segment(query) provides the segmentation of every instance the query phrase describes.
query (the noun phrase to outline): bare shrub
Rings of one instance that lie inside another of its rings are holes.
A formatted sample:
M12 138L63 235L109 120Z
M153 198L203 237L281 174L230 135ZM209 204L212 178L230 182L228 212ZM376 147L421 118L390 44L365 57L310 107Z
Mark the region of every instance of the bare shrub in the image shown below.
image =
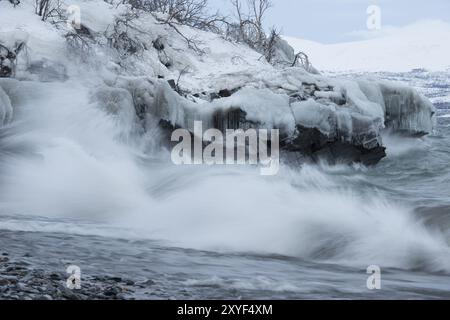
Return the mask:
M261 53L264 58L270 63L275 63L274 58L275 56L276 44L280 39L280 32L275 28L271 28L268 36L264 29L264 22L267 12L272 6L271 0L231 0L231 4L233 5L237 22L230 24L227 29L226 36L228 39L232 39L236 41L245 43L253 49Z
M269 63L273 63L275 61L273 61L275 57L275 47L276 43L280 38L280 34L278 30L274 28L270 29L270 34L266 41L263 41L263 52L266 59Z
M110 47L116 49L122 58L123 57L139 54L143 52L146 48L138 38L129 35L134 33L129 30L134 30L138 33L143 32L133 25L133 21L139 17L138 13L134 11L128 11L128 12L119 17L117 17L111 29L106 30L105 35L106 38Z
M238 32L238 37L236 40L247 43L251 47L255 49L259 49L264 46L264 43L267 39L264 29L263 24L267 11L273 6L271 0L247 0L244 5L242 0L231 0L232 5L233 5L238 22L234 26Z
M75 55L81 59L81 61L86 62L92 53L92 41L88 38L81 35L74 31L70 31L65 36L67 45L69 53Z
M300 52L296 54L295 59L292 65L293 67L295 66L299 66L303 67L306 71L311 72L313 71L313 68L309 60L309 58L307 54L303 52Z
M270 36L268 37L265 32L263 25L266 13L272 6L271 0L246 0L245 2L241 0L231 0L235 13L237 19L237 23L230 24L227 31L227 36L239 42L245 43L260 53L270 62L273 56L273 50L275 42L279 36L278 32L273 28L270 32Z
M59 21L64 20L64 18L65 14L63 9L62 8L62 4L60 0L35 0L35 13L39 16L40 16L42 21L46 21L48 18L52 18L55 20Z
M177 23L190 26L195 28L217 32L221 32L221 24L227 23L225 18L217 12L213 14L209 13L208 4L208 0L123 0L123 2L129 3L133 8L153 13L162 13L166 15L166 21L168 22Z

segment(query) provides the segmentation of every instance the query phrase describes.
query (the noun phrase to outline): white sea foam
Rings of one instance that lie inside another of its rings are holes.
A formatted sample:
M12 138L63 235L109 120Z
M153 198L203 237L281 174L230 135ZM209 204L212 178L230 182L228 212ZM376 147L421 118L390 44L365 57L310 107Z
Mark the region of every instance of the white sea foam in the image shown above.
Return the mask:
M374 192L368 196L334 178L333 170L351 170L337 167L328 172L323 168L310 166L294 169L283 168L277 177L260 177L256 168L194 167L178 167L149 160L153 158L169 157L168 152L150 153L144 162L142 156L146 141L123 142L124 122L118 121L95 103L88 101L89 90L81 86L61 87L57 84L46 84L39 87L41 98L25 99L17 104L19 121L9 128L10 134L2 138L2 153L1 174L2 182L0 198L3 212L56 218L60 217L98 221L127 230L115 229L110 235L128 237L131 229L140 237L163 240L172 245L184 247L219 251L273 253L312 259L325 259L358 266L372 264L409 268L415 266L417 260L426 260L429 268L435 270L450 270L448 245L439 234L432 234L413 218L408 208L389 202L384 195ZM80 232L63 223L51 225L36 222L34 231ZM49 99L45 94L59 89L59 98ZM81 229L94 233L105 234L96 228ZM0 228L21 226L0 222ZM30 223L22 226L30 231Z

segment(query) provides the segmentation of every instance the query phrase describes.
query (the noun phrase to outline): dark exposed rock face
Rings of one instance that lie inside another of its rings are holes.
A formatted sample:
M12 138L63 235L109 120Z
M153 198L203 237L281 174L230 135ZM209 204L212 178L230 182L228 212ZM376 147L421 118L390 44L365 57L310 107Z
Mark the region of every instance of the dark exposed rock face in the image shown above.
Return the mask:
M10 66L6 65L0 65L0 77L10 77L12 74L12 68Z
M210 101L211 101L222 98L226 98L231 96L238 91L239 91L240 88L235 88L233 89L223 89L218 91L220 92L214 92L209 94L209 97Z
M0 77L8 77L12 76L14 63L15 63L16 56L15 53L4 46L0 44Z
M87 37L91 39L95 38L94 37L93 33L89 28L82 24L81 24L75 28L75 32L81 36Z
M316 162L320 160L325 161L331 164L342 163L361 163L365 165L375 165L386 156L386 148L380 145L368 146L358 145L343 141L337 138L330 138L325 135L315 128L308 128L298 125L295 137L287 137L281 132L281 141L280 146L285 150L291 152L299 152L309 159ZM246 113L242 110L238 108L233 108L228 110L219 110L214 115L214 127L224 132L228 129L241 129L246 130L252 128L260 128L260 124L246 120Z
M240 129L246 130L252 128L257 128L259 124L246 120L246 112L238 108L232 108L228 110L219 110L214 113L213 118L214 128L218 129L223 132L229 129L235 130Z
M153 44L152 42L154 48L159 51L163 51L165 48L165 46L161 37L158 37L157 39L153 41Z
M232 91L231 91L227 89L224 89L219 91L219 96L222 97L230 97L232 95Z
M174 79L170 79L169 78L168 83L172 89L176 91L177 90L177 86L175 81Z
M371 148L368 148L361 145L354 145L350 143L337 140L331 140L317 129L315 128L307 128L297 125L297 137L285 145L288 150L293 151L300 152L313 161L325 161L331 164L342 163L360 163L371 166L376 164L386 156L385 147L379 145Z
M17 41L12 48L8 48L7 46L0 43L0 78L11 77L14 75L15 65L16 67L16 61L18 56L25 46L25 42Z

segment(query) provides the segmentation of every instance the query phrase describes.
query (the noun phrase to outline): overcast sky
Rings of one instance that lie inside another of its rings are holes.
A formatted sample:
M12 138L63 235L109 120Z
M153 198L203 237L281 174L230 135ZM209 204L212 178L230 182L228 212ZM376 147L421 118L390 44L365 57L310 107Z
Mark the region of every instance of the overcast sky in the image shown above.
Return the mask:
M355 33L367 30L366 23L368 16L366 12L369 5L378 5L381 10L381 18L382 27L399 27L413 23L419 20L437 19L450 22L450 0L273 0L274 5L269 14L266 21L267 26L275 25L282 29L282 33L287 36L292 36L327 43L357 40ZM210 0L212 6L220 8L223 13L231 14L229 0Z

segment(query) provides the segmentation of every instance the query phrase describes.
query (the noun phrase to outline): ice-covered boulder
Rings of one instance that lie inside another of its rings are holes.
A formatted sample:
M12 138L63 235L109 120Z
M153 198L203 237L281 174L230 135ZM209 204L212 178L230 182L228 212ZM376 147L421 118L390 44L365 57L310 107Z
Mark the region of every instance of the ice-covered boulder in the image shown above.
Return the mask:
M384 114L384 119L386 127L394 132L412 135L425 135L431 133L434 125L433 116L435 113L435 108L431 102L426 98L418 93L415 89L405 86L386 81L377 81L359 80L358 84L361 89L369 100L377 104L383 108Z
M170 124L172 128L182 127L192 130L194 121L201 120L207 128L216 128L223 131L227 129L247 129L252 128L279 129L282 140L281 146L289 151L300 152L314 160L325 159L331 162L361 162L367 164L375 164L386 155L381 136L382 131L387 127L399 131L407 131L399 128L408 128L408 132L413 134L430 133L432 128L432 105L410 88L398 89L395 85L373 81L330 80L318 75L306 75L297 70L275 70L272 78L268 79L264 74L254 75L244 75L248 81L241 82L242 73L228 74L229 82L238 88L229 89L223 88L218 92L197 94L186 90L181 95L163 79L145 78L133 79L125 78L117 80L115 85L126 89L133 94L137 113L141 115L149 114L164 121L164 125ZM394 101L391 95L392 91L397 92L399 97L413 97L404 103ZM392 113L399 103L401 112ZM402 126L392 126L393 119Z
M313 85L304 83L295 88L277 90L269 87L257 88L249 85L212 100L208 99L208 94L203 98L187 94L183 96L178 93L165 81L161 79L120 79L114 84L133 92L137 113L142 115L148 114L164 121L164 125L170 124L172 128L186 128L193 131L194 121L202 121L205 127L218 129L224 132L228 129L247 129L252 128L279 129L283 148L290 151L300 152L315 160L325 158L330 161L361 162L368 164L374 164L385 156L381 138L381 131L384 127L382 106L368 100L362 100L364 96L351 100L339 91L334 91L327 87L327 91L319 91L326 88L319 81ZM363 110L374 103L375 110Z
M274 63L277 63L285 65L291 65L294 63L295 59L295 54L294 47L290 46L288 42L281 38L277 37L273 45L273 59Z
M396 132L405 133L411 135L425 135L431 133L433 129L433 116L435 113L435 108L429 100L421 95L414 89L403 86L389 84L383 81L380 86L386 110L386 115L385 120L386 126Z

